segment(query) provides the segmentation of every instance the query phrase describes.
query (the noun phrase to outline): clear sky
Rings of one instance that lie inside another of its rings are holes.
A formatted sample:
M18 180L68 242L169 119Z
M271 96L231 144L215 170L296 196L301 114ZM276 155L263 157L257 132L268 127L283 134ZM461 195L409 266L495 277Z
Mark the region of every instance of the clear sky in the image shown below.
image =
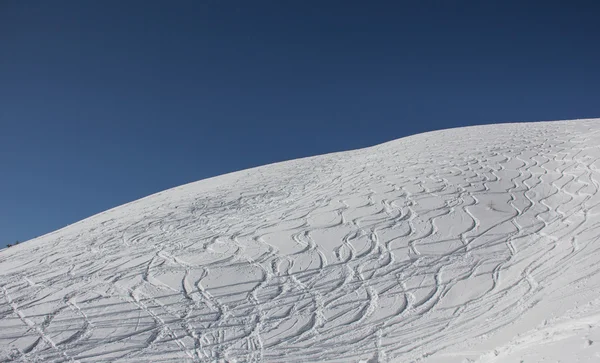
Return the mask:
M384 1L325 0L63 1L1 1L0 9L0 245L33 238L102 211L164 189L216 175L268 163L324 153L364 147L427 130L486 123L600 117L600 4L596 1Z

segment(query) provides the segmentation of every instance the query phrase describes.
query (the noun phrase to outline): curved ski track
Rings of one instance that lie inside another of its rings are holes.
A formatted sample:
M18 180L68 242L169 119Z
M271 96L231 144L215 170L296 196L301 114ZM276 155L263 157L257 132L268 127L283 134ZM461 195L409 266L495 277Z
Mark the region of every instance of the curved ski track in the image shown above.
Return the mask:
M98 362L103 361L138 362L493 362L526 354L535 358L536 348L578 339L577 349L594 351L573 362L600 356L591 336L600 332L600 245L600 120L493 125L444 130L417 135L365 149L296 160L247 170L175 188L108 211L42 237L0 252L0 361Z

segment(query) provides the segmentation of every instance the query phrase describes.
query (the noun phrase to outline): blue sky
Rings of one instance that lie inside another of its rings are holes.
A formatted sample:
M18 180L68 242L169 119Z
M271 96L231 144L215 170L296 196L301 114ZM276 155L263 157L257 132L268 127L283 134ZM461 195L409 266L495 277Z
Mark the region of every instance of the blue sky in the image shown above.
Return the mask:
M307 1L264 0L128 1L4 1L0 6L0 245L33 238L107 209L171 187L220 174L282 160L363 147L428 130L485 123L600 117L600 23L597 18L600 8L594 1L459 1Z

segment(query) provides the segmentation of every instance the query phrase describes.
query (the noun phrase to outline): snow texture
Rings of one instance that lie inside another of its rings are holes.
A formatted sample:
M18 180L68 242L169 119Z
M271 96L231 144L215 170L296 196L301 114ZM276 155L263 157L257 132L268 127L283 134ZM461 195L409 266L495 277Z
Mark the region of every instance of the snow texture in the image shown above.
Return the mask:
M0 362L361 362L600 362L600 119L553 122L492 125L443 130L412 136L369 148L290 161L237 172L171 189L105 212L34 240L0 251Z

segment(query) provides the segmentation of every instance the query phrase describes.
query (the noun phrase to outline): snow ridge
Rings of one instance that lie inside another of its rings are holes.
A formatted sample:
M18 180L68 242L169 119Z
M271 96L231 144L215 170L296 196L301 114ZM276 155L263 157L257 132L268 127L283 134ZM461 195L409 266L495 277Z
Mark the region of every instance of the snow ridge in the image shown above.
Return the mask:
M574 363L599 360L600 310L600 120L569 121L491 125L444 130L412 136L365 149L296 160L238 172L171 189L100 214L50 234L0 252L0 361L98 362L471 362L534 361L565 356Z

